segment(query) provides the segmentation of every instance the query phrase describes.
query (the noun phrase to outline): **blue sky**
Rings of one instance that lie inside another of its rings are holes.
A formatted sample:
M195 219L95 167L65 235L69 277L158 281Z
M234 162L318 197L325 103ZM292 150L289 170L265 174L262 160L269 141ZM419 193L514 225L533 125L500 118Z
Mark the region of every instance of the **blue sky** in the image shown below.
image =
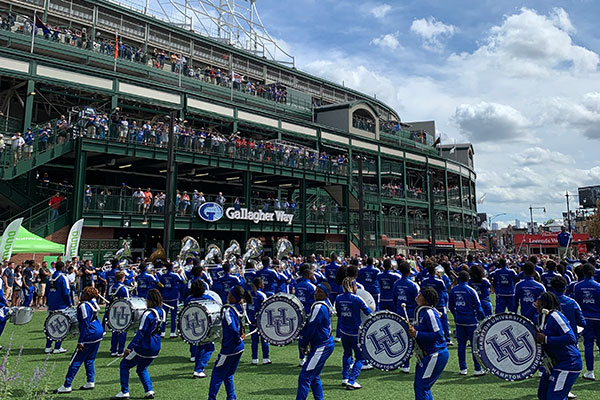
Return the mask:
M298 0L292 1L258 0L257 6L269 33L296 57L298 68L377 96L397 110L404 121L435 119L438 131L445 143L469 141L474 144L479 196L488 193L480 211L490 214L509 213L496 219L501 225L529 219L528 205L547 207L547 213L537 212L534 217L540 221L559 217L566 209L565 190L575 194L578 186L600 184L600 74L598 70L600 43L596 20L600 12L600 2L582 0L566 1L387 1L375 2ZM578 206L576 197L571 206Z

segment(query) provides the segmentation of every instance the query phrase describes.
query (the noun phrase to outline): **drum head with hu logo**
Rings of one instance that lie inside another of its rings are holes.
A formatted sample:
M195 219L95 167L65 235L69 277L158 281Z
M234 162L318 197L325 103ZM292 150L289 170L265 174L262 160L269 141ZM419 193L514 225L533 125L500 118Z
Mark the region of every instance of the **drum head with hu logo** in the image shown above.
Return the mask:
M373 366L381 370L394 370L404 365L410 358L414 349L414 340L408 335L408 323L404 318L397 314L387 311L382 311L370 314L360 326L358 338L358 344L364 358L368 360Z
M201 303L190 303L183 308L178 318L178 329L184 341L189 344L196 345L204 341L207 336L214 321L211 320L211 317L207 311L206 307Z
M480 324L474 334L474 349L475 355L489 372L507 381L518 381L528 378L537 371L542 359L542 347L536 340L537 330L534 324L528 319L520 315L512 313L503 313L488 317Z
M48 339L55 341L61 341L67 337L70 332L71 328L71 320L64 312L60 311L55 311L50 314L46 319L44 325L44 331Z
M270 344L278 346L283 346L289 344L298 338L305 321L305 314L303 305L294 295L286 294L277 294L264 301L256 315L258 332L262 338Z
M126 331L132 324L134 320L134 315L132 307L129 301L123 298L124 299L117 299L110 303L107 313L108 311L107 325L111 331L119 333Z

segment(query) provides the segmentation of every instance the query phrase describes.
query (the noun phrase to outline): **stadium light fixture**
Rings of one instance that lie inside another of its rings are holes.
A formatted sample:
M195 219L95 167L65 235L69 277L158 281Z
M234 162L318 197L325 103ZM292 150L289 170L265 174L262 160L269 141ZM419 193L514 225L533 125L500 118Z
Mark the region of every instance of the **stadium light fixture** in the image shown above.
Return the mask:
M294 185L290 183L285 183L287 184L281 184L278 186L283 187L291 187Z
M196 177L200 177L210 175L207 173L200 173L195 175Z
M160 169L159 173L165 173L168 171L165 169L161 170Z
M255 181L254 184L260 184L267 183L267 180L262 180L258 181Z
M119 170L120 169L128 168L132 166L132 164L126 164L124 165L118 166Z
M225 181L231 181L238 180L241 178L239 177L229 177L225 179L227 180Z

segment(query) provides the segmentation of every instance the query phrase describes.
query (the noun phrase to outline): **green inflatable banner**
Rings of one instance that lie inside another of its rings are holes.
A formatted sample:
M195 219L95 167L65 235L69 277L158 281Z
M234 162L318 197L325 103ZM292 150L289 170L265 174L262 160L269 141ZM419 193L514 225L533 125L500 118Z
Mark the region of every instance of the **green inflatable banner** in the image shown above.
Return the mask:
M65 248L64 244L58 244L45 239L33 234L21 226L17 234L12 254L31 253L39 253L64 254Z

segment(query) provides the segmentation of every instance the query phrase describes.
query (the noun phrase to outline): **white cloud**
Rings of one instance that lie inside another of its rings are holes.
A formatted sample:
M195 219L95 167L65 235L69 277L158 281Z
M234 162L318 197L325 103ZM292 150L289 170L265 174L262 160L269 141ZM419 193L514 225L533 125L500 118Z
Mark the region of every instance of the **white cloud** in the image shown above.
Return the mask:
M557 151L553 151L549 149L535 146L537 147L530 147L519 153L512 155L511 157L517 164L529 166L536 165L563 164L571 164L575 162L574 159L570 156Z
M457 30L455 26L445 24L442 22L437 20L433 17L416 19L412 22L410 29L411 32L416 34L422 38L423 42L423 47L432 51L441 51L444 46L443 42L454 35Z
M545 113L545 117L550 121L547 122L554 122L562 125L564 129L579 132L591 139L600 139L600 92L591 92L586 94L579 101L572 101L568 99L560 98L555 98L549 101L548 107Z
M385 3L374 7L369 11L375 18L384 18L392 9L391 5Z
M380 37L372 39L369 44L375 45L382 48L387 48L393 50L397 49L400 44L398 39L399 33L397 30L397 32L381 35Z
M475 143L491 141L497 142L513 140L524 141L531 140L527 131L529 122L521 113L512 107L507 105L486 102L482 101L477 104L462 104L457 107L454 117L454 121L465 136Z

